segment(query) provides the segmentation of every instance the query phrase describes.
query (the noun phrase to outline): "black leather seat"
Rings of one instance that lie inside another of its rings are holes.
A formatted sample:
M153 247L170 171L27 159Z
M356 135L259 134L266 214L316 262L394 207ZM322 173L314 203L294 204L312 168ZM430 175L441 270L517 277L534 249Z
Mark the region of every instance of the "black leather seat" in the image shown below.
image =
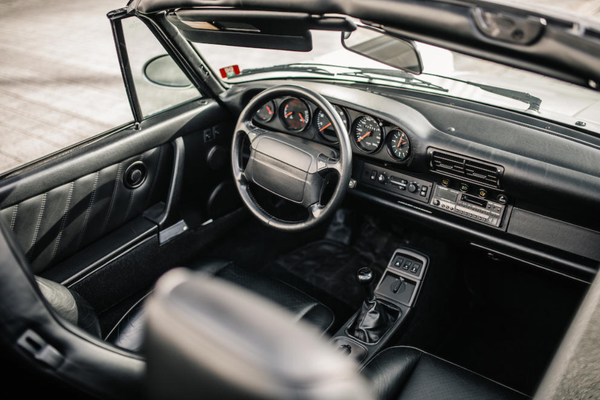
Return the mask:
M308 322L315 326L323 332L327 331L334 322L334 316L331 310L313 298L285 283L264 275L250 272L229 261L220 260L204 261L188 267L196 271L200 271L234 283L266 298L282 306L296 316L297 320ZM144 310L141 306L143 302L140 302L125 316L109 334L106 340L122 348L136 352L140 351L143 341L143 328L145 324Z
M385 350L370 361L362 371L370 383L376 398L380 400L428 400L461 399L459 400L480 399L492 400L499 399L527 399L527 396L456 365L414 348L406 347L394 347Z

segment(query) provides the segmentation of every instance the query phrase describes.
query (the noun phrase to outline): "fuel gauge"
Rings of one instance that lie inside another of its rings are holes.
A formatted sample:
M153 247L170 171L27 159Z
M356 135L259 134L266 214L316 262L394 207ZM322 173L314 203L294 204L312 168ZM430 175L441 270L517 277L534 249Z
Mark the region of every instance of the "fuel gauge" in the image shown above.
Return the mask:
M254 117L257 121L265 123L270 121L274 118L276 108L275 107L275 102L271 101L262 106L262 107L258 109Z

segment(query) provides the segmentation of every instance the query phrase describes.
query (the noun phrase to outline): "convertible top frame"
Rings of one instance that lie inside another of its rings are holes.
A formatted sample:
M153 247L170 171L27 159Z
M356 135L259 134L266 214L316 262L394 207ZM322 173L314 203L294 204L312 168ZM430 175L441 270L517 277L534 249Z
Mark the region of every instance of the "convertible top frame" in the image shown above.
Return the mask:
M481 0L459 1L448 0L444 1L436 0L419 1L411 0L375 0L367 2L359 0L287 0L283 1L259 0L132 0L128 6L128 12L148 16L168 10L191 8L207 8L228 7L234 10L254 10L310 13L314 15L341 14L357 18L394 34L469 55L542 74L594 90L600 90L600 24L592 20L569 14L522 7L508 3L502 4ZM481 21L476 21L483 14L492 19L513 21L516 26L533 28L538 34L529 38L527 29L512 35L502 32L496 37L481 29ZM519 35L524 32L526 40Z

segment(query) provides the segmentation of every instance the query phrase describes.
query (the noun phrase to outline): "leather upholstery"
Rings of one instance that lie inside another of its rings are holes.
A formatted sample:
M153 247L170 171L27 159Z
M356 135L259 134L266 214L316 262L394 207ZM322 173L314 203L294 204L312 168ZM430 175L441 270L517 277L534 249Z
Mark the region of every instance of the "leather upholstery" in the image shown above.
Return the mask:
M395 320L383 304L373 299L372 301L365 300L362 305L360 311L352 325L349 329L349 333L360 340L367 343L376 343L383 337Z
M218 261L204 262L191 266L191 270L202 271L237 284L258 294L261 295L285 308L292 313L296 315L297 320L303 320L312 324L318 328L323 332L327 331L334 321L334 317L331 310L313 298L285 283L262 274L252 273L244 269L237 266L231 262L219 260Z
M66 258L142 213L146 209L164 198L169 175L161 172L171 167L168 161L170 154L169 144L166 144L74 180L14 204L0 204L0 218L11 230L33 269L33 273L38 273ZM143 161L147 167L147 177L141 186L133 190L128 189L123 183L123 175L129 165L137 161Z
M0 271L0 303L4 305L0 309L0 340L2 344L2 353L10 361L14 355L23 361L9 366L14 373L16 365L26 365L32 369L28 374L23 376L12 374L7 379L18 377L17 383L21 385L24 378L29 385L40 385L40 382L46 382L45 389L51 382L47 378L58 379L94 398L127 399L142 398L145 379L146 364L143 358L134 354L128 354L105 344L102 340L62 322L43 299L40 289L31 273L31 269L9 229L0 220L0 253L2 260ZM37 335L46 343L32 353L19 344L27 332Z
M135 352L141 352L144 339L144 333L146 318L145 309L142 307L145 296L131 308L126 314L117 324L107 336L106 340L118 347Z
M267 299L230 282L180 268L167 272L158 282L146 305L148 330L146 347L148 387L148 399L176 399L181 400L210 399L279 400L283 399L324 400L371 400L370 392L364 378L357 373L354 360L341 353L316 331L306 324L293 323L288 312Z
M98 318L92 306L82 297L78 293L50 280L36 276L35 278L41 292L46 300L59 315L75 325L85 330L89 333L99 338L101 337L101 331Z
M499 384L465 369L414 348L404 347L393 347L384 351L371 360L362 371L364 376L369 380L377 399L382 400L438 400L449 399L474 400L484 399L488 400L503 399L526 399L527 396Z
M331 310L313 298L287 284L264 275L250 272L228 261L215 260L213 261L205 261L189 266L192 270L201 271L239 285L280 305L295 315L297 321L302 320L310 323L323 332L327 331L334 321L334 316ZM143 333L146 320L141 300L117 325L109 334L106 340L120 347L136 352L140 351L143 341Z

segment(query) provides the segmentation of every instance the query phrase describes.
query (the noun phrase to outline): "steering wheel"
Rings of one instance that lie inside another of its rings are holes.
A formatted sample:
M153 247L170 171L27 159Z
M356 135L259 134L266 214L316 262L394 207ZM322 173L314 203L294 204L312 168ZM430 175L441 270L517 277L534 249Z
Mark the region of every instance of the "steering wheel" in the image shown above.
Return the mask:
M235 183L244 203L261 222L274 228L285 231L298 231L310 229L330 216L339 206L343 200L351 177L352 155L350 140L345 126L332 104L317 92L299 86L283 85L265 90L253 98L241 112L235 128L232 146L232 164ZM339 142L339 152L327 146L298 137L257 127L253 122L253 117L260 106L273 99L288 96L297 97L311 102L323 111L332 124ZM250 191L250 182L282 198L305 207L308 211L308 218L302 222L285 221L270 214L259 205ZM321 203L325 188L334 173L338 173L338 180L332 195L326 205ZM247 137L250 142L250 158L244 168L242 164L242 142Z

